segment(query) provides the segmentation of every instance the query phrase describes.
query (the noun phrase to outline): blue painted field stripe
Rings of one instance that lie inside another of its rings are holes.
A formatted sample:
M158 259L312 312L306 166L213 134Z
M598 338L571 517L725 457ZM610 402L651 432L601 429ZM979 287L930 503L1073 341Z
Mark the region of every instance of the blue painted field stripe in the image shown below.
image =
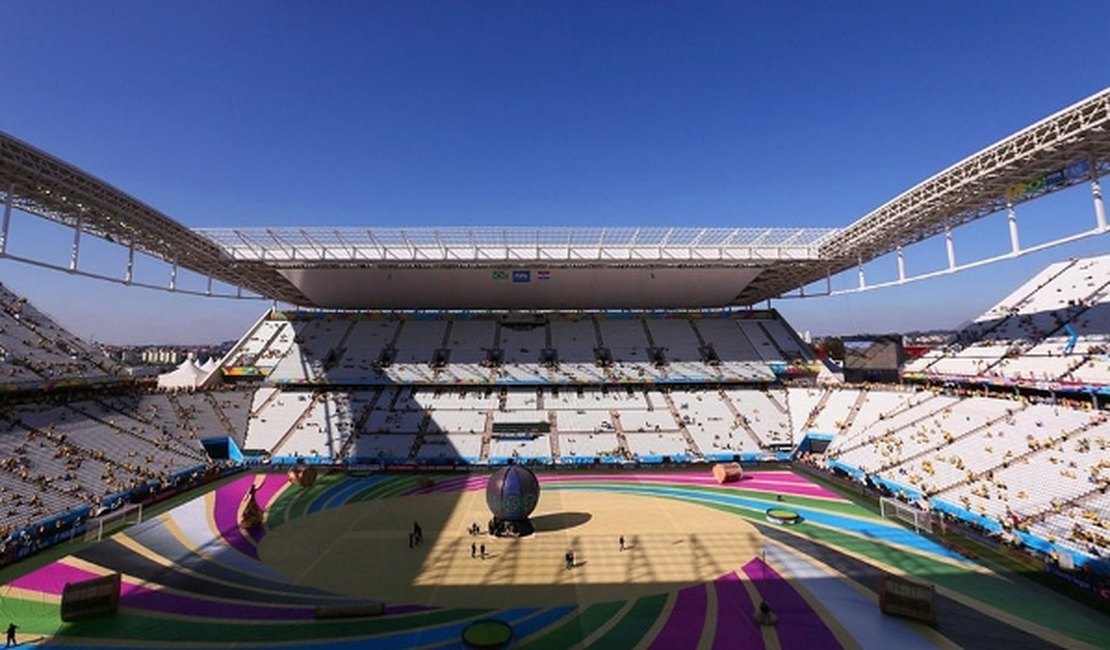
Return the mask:
M505 621L515 627L516 622L535 613L537 608L518 608L495 611L469 619L433 628L423 628L401 632L385 637L370 637L361 641L361 645L357 643L341 646L348 648L380 648L384 650L397 650L461 640L462 631L475 620L486 618L494 618Z
M917 550L954 560L963 564L974 564L957 553L899 526L889 525L830 514L826 512L797 506L790 504L790 509L795 511L811 522L853 533L866 538L882 540L892 544ZM686 490L679 488L628 485L608 486L601 484L572 485L552 484L545 489L597 490L665 496L695 502L715 503L757 511L761 513L770 507L775 507L775 502L761 501L738 496Z
M354 479L348 478L331 487L312 502L307 510L307 514L312 514L323 510L330 509L344 505L348 499L360 491L386 479L383 475Z
M338 493L347 487L351 479L345 478L338 481L319 494L314 497L305 510L306 515L315 513L323 510L329 501Z
M564 606L549 609L531 618L521 621L513 626L513 640L520 640L548 627L580 608L576 606Z

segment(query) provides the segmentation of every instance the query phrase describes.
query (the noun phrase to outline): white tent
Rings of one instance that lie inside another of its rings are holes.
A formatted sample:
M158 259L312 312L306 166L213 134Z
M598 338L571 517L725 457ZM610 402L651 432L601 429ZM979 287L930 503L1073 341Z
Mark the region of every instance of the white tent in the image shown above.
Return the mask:
M197 386L211 386L219 383L223 380L220 371L220 361L215 357L210 357L205 363L199 367L202 377Z
M194 389L202 385L208 373L206 373L196 366L191 356L181 364L174 370L168 373L163 374L158 377L158 387L169 389Z

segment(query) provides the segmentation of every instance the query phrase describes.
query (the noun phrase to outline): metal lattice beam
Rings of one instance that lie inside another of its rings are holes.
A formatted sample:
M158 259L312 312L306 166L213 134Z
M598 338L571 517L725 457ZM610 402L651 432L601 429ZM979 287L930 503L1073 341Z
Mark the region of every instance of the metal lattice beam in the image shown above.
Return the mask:
M1025 202L1110 174L1110 87L1048 117L968 157L906 191L830 237L821 246L822 265L781 270L772 276L758 278L739 295L738 303L749 304L788 292L870 261L908 245L944 233L946 228L954 228Z
M1106 89L958 162L842 229L752 228L536 228L402 229L273 228L192 230L99 179L10 136L0 133L0 198L6 203L2 236L6 236L10 207L74 228L73 261L82 232L120 244L129 250L128 283L135 250L181 268L278 300L308 307L312 304L282 272L289 269L394 266L442 267L523 265L593 267L659 266L740 267L763 269L756 278L739 291L732 304L749 305L784 294L999 211L1110 174L1110 89Z
M229 263L220 248L164 214L76 167L0 131L0 199L7 200L17 209L136 250L147 255L268 297L298 304L304 300L298 290L275 271L264 266L244 267Z

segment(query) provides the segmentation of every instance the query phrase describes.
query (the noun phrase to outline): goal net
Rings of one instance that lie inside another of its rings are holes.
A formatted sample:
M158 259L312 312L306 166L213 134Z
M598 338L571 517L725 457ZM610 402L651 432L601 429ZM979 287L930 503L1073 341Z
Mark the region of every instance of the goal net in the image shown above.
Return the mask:
M142 504L132 504L101 515L89 522L85 535L85 541L99 541L105 537L134 524L142 522Z
M913 506L905 504L897 500L884 497L880 499L880 509L882 517L896 519L913 526L914 530L919 533L923 531L930 533L933 531L930 513L921 510Z

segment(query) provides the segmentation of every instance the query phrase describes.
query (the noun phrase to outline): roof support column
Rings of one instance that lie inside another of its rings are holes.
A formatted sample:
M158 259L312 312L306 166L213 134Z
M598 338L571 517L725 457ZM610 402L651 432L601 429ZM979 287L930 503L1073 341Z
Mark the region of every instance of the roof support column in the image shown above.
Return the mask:
M71 251L71 257L69 267L69 272L76 272L78 264L80 245L80 237L82 221L79 217L74 228L74 236Z
M5 255L10 227L12 206L14 191L14 183L9 185L5 201L2 223L0 223L0 256Z
M1097 170L1097 160L1092 159L1089 164L1091 176L1091 184L1096 217L1097 228L1101 231L1105 231L1108 227L1106 213Z
M1015 208L1011 202L1007 202L1008 223L1011 248L1011 253L1015 255L1019 254L1021 249Z
M864 290L866 287L864 269L862 260L862 256L857 258L858 268L858 284L860 290Z
M904 253L904 249L900 243L896 249L897 268L898 272L899 282L905 282L906 276Z
M948 270L951 271L955 269L956 265L956 259L955 255L953 234L949 223L945 222L945 241L948 265Z
M176 282L178 269L177 260L175 259L172 264L170 277L169 288L170 291L176 291Z
M213 285L213 279L210 275L207 279L206 295L212 295Z
M133 278L135 247L134 240L132 240L129 245L128 256L124 279L125 284L132 284Z

